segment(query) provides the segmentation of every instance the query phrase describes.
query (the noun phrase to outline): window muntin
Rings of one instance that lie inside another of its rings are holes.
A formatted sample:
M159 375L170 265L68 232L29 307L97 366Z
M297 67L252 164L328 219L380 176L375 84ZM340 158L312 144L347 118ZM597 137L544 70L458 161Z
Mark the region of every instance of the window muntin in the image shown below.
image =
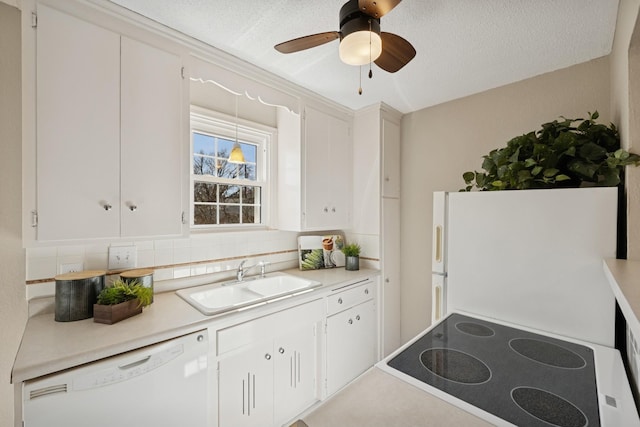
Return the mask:
M237 128L238 141L245 157L245 164L236 164L228 161L228 157L235 142L236 126L234 118L227 118L216 113L199 109L196 113L192 107L191 188L192 207L191 224L193 228L211 228L267 225L267 199L268 194L267 179L268 174L267 149L275 131L267 129L260 125L252 125L245 122Z

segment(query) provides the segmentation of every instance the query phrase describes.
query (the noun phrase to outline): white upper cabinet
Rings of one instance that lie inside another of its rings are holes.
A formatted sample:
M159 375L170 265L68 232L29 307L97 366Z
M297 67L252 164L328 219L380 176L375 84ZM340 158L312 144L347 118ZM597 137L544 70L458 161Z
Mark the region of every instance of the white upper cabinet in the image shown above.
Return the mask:
M301 121L298 115L280 111L278 119L279 139L278 192L279 204L279 229L303 231L341 229L349 227L351 216L352 160L352 143L350 129L350 122L319 110L306 107Z
M119 201L120 183L119 179L120 101L120 35L41 5L38 10L39 21L37 31L37 182L38 240L108 237L119 235Z
M121 236L178 235L182 230L182 175L187 172L182 169L181 106L181 61L179 57L142 43L122 37L121 176L122 182L121 203L122 215Z
M36 72L37 83L36 118L37 140L36 144L37 232L37 240L55 240L166 235L182 234L182 149L181 120L182 86L180 57L126 37L40 4L38 11Z
M384 117L384 114L381 121L382 149L382 196L390 198L400 198L400 126L399 124Z

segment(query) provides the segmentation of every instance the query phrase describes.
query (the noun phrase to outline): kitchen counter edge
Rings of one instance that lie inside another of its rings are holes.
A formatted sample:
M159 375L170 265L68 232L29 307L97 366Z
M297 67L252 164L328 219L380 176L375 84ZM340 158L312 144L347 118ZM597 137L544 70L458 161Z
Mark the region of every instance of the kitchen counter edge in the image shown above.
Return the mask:
M604 271L616 299L630 329L636 337L640 337L640 261L615 259L604 259Z

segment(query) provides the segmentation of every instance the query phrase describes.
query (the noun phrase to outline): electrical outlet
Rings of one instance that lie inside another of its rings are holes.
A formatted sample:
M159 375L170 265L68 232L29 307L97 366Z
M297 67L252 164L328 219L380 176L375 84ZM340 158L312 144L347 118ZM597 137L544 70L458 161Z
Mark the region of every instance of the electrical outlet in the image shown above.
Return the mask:
M137 258L136 245L130 246L113 246L109 247L108 270L119 270L132 268L136 267Z
M72 263L60 264L59 267L59 274L63 274L67 273L78 272L83 271L83 264L84 263L81 262L77 263Z

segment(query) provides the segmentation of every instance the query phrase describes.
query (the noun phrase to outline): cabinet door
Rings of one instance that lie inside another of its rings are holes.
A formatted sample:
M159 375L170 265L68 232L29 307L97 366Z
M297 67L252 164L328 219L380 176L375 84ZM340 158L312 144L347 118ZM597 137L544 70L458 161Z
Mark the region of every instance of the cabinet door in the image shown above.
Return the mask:
M383 280L382 287L382 346L383 356L386 356L399 347L401 343L400 316L401 304L400 272L399 268L400 262L400 200L393 198L382 198L382 205L382 276Z
M263 427L273 425L273 346L271 340L266 344L255 346L242 353L229 357L220 361L218 366L219 372L219 401L219 427Z
M370 300L347 310L327 318L326 336L327 344L327 395L333 394L374 364L376 360L376 321L374 300Z
M400 126L393 122L383 118L382 121L382 177L382 197L400 198Z
M179 235L182 230L182 156L183 139L181 133L181 89L182 85L180 57L140 42L122 37L122 61L121 134L122 138L121 161L122 193L121 203L122 217L121 233L123 237L140 236Z
M317 400L317 388L316 384L318 351L317 344L317 324L313 324L288 334L276 340L274 345L275 355L274 373L275 417L275 424L278 425L285 422L304 410Z
M120 35L39 4L37 35L37 147L36 162L38 228L37 239L45 240L114 237L118 236L120 223L118 206L120 186L119 172L120 68Z
M336 229L348 227L351 197L350 193L351 185L351 169L352 146L349 133L349 126L347 122L311 108L306 108L305 113L304 192L303 196L304 212L304 228L310 230L327 229L332 228Z

